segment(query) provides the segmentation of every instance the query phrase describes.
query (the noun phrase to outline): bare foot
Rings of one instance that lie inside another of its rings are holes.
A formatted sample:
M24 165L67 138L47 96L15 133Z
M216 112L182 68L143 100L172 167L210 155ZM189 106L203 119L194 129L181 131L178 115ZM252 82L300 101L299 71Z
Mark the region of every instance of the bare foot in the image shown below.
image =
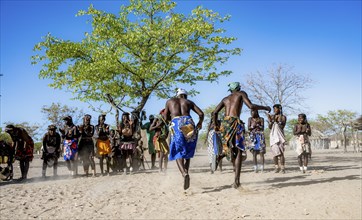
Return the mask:
M236 181L233 183L233 187L236 189L240 187L240 182L239 181Z

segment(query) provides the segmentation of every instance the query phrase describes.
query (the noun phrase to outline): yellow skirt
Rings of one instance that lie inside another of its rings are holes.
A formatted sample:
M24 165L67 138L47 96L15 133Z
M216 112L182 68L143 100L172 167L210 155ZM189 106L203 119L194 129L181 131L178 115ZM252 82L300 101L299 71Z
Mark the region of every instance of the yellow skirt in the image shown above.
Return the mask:
M111 153L110 139L109 141L109 139L107 140L97 140L97 145L96 143L97 149L97 153L100 155L107 155Z
M168 154L169 152L169 147L166 140L158 137L157 137L153 139L154 143L153 141L155 148L155 150L158 152L163 152L164 154Z

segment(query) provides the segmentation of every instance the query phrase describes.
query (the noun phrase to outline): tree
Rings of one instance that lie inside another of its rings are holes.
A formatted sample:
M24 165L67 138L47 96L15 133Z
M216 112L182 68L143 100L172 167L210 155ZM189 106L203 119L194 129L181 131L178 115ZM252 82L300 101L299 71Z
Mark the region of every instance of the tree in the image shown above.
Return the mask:
M71 116L73 120L74 123L77 124L77 122L81 120L84 115L83 111L75 107L70 107L66 105L63 105L59 103L53 103L49 106L44 105L41 109L41 111L49 122L49 124L53 124L60 128L64 125L64 123L62 119L66 116Z
M325 114L325 116L318 114L317 117L316 121L324 128L323 133L327 135L334 135L338 148L338 135L340 131L343 136L344 140L344 151L347 151L346 144L345 133L351 121L356 118L357 114L358 113L346 110L337 110L335 111L328 111L326 116Z
M362 116L361 114L358 118L350 122L351 130L352 130L352 134L353 144L354 152L358 152L362 151L360 149L359 138L358 136L359 130L362 130Z
M76 99L83 101L98 101L110 104L110 98L116 103L116 107L121 109L127 107L139 114L152 94L160 98L167 98L173 96L177 85L182 84L195 85L197 81L216 81L220 76L229 75L231 71L223 70L218 66L224 64L231 55L240 55L240 48L228 48L237 38L225 36L225 30L219 27L221 23L229 20L230 16L221 17L218 13L205 9L200 6L192 10L191 14L187 15L175 13L176 3L168 0L130 0L130 5L122 6L118 15L95 9L91 4L87 11L78 11L78 16L86 15L91 16L92 32L85 34L85 38L79 42L74 42L58 38L48 34L43 41L35 45L34 50L39 52L32 57L32 64L42 64L42 68L39 74L40 78L52 80L51 87L59 89L65 88L72 92ZM197 91L192 90L193 95Z
M285 113L297 113L304 112L305 110L304 100L306 99L303 95L306 90L311 87L313 83L312 79L305 75L301 74L295 72L292 66L278 64L280 65L274 65L268 70L262 72L260 71L253 73L246 74L243 79L247 83L241 83L242 89L247 92L251 100L256 100L263 105L273 106L275 104L281 104Z

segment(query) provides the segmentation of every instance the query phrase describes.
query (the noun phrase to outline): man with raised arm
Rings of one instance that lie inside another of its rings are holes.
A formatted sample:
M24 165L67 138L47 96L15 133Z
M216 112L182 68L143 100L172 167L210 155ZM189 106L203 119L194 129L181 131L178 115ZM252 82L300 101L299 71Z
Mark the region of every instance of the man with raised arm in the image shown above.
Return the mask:
M267 106L263 106L252 104L248 97L247 93L243 91L240 91L240 82L234 82L229 84L229 90L231 94L222 99L215 109L212 114L213 118L213 121L218 122L218 113L225 107L225 117L221 121L221 125L216 125L215 128L216 131L220 130L221 132L223 147L223 154L228 157L230 156L234 163L235 173L234 188L238 188L240 185L240 173L243 156L246 160L246 155L244 143L243 144L245 131L244 124L239 118L241 113L242 108L244 102L246 106L252 110L265 110L269 112L271 111L271 108Z

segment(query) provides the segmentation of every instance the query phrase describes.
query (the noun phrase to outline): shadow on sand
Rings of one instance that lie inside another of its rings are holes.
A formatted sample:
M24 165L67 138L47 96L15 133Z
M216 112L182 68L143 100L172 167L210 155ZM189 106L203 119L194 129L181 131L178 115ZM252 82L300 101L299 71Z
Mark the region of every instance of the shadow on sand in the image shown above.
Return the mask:
M213 187L204 187L201 189L206 190L201 192L202 194L205 193L219 192L223 190L233 188L233 186L231 185L223 185L225 186Z
M338 177L327 178L312 180L301 181L299 182L295 181L291 182L287 182L287 181L292 179L296 179L296 177L295 177L275 178L270 180L265 181L268 183L276 183L270 185L270 188L281 188L293 186L303 186L315 184L328 183L336 181L347 180L361 180L361 176L359 175L348 175L350 176ZM304 177L300 177L297 179L306 178Z

